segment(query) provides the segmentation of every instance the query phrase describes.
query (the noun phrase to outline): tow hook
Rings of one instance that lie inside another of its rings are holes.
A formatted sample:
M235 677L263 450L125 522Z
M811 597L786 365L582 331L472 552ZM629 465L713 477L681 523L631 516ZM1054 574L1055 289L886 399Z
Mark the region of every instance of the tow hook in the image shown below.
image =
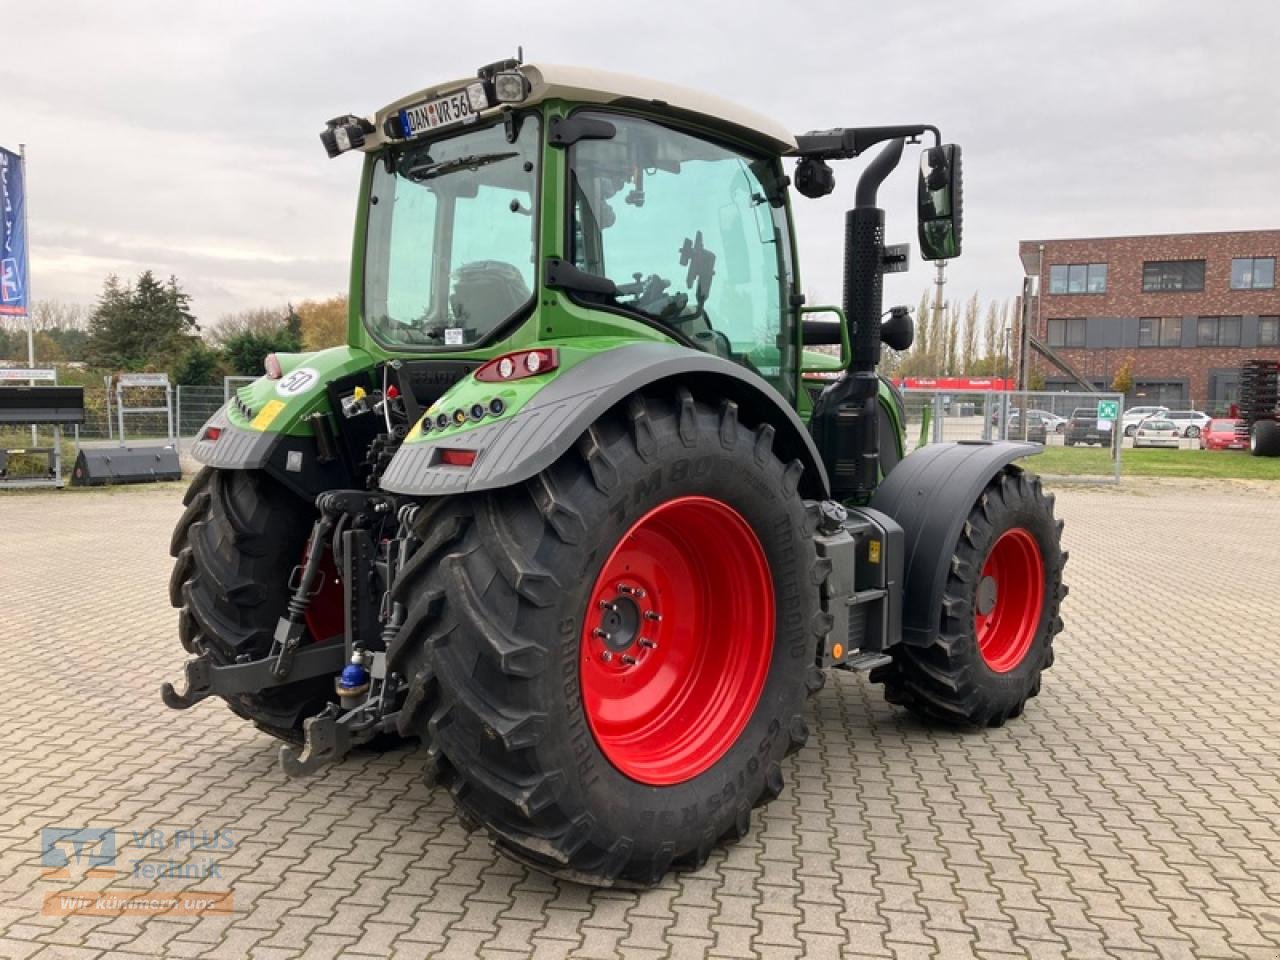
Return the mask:
M399 713L391 707L401 687L397 674L386 674L386 654L379 652L371 654L357 651L361 661L347 664L335 685L344 701L342 706L330 703L319 714L304 721L302 748L286 745L281 747L279 755L283 773L292 778L308 776L323 766L341 759L355 746L369 741L381 733L394 733L397 729ZM354 666L365 679L365 690L344 696L342 683L350 671L351 679L359 679ZM370 668L365 667L365 658L371 658Z
M331 675L340 669L345 659L344 644L339 641L304 648L292 661L290 670L282 677L275 672L276 660L270 657L243 663L218 665L206 654L187 661L184 665L184 689L179 691L169 682L162 683L161 694L163 702L172 709L187 709L212 695L230 696L257 691L317 676Z

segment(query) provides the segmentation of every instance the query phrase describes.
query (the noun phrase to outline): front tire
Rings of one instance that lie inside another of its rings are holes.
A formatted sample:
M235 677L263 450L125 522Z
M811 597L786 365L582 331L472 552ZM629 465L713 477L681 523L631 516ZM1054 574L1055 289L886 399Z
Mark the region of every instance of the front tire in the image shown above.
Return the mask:
M640 398L600 420L562 460L523 486L446 500L424 517L419 533L423 542L394 589L410 609L390 660L411 682L400 729L429 743L429 777L449 787L464 821L484 826L500 850L542 871L590 885L652 885L671 867L700 867L716 843L745 836L753 807L776 797L783 786L781 761L807 740L804 699L823 684L815 656L828 624L818 593L826 574L811 541L816 519L796 492L802 465L782 463L771 450L773 428L741 425L731 401L715 410L681 390L674 398Z
M1068 554L1060 548L1061 522L1054 519L1052 498L1044 493L1039 478L1011 465L993 478L972 508L950 557L940 616L941 630L931 646L898 645L890 650L893 662L872 672L872 681L884 682L886 698L925 719L958 726L998 726L1022 713L1027 700L1039 694L1042 672L1053 664L1053 639L1063 627L1058 608L1066 592L1061 575Z

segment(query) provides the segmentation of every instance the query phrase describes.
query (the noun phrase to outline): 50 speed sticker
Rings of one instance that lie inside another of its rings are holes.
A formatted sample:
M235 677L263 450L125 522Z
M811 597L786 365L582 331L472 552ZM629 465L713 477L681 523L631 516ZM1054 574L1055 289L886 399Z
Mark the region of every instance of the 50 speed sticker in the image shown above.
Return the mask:
M276 386L276 393L283 397L289 397L304 393L320 382L320 375L315 369L308 367L301 367L285 375Z

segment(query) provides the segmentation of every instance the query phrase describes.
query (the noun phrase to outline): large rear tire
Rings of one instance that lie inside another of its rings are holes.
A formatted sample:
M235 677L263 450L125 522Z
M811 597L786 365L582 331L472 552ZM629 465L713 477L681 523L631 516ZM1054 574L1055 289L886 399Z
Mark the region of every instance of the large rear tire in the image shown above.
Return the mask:
M173 532L170 552L176 559L169 586L170 603L179 609L179 633L182 646L190 653L208 653L216 664L228 664L245 657L257 659L269 654L277 619L284 613L289 596L287 584L293 567L300 562L314 516L314 508L259 472L203 469L193 480L183 500L186 509ZM319 677L253 694L226 697L228 708L266 732L290 743L301 743L303 720L319 711L334 695L331 678ZM325 591L313 601L313 607L330 602L331 593Z
M675 397L633 399L591 427L576 448L535 479L520 487L443 500L419 516L421 544L393 590L410 610L389 659L411 684L400 729L428 742L429 778L449 787L465 823L483 825L501 850L544 872L590 884L652 885L672 867L700 867L716 843L745 835L752 808L779 795L783 759L806 741L804 698L823 684L815 659L829 619L821 611L819 589L826 573L810 538L817 518L796 493L802 465L782 463L771 450L773 428L740 425L732 402L714 410L681 390Z
M958 540L946 561L950 564L939 617L941 627L936 641L927 647L901 644L889 650L894 662L872 672L871 680L884 683L886 699L928 720L959 726L998 726L1022 713L1027 700L1039 694L1042 672L1053 664L1053 640L1063 627L1058 608L1067 591L1061 576L1068 555L1060 547L1061 522L1054 519L1052 497L1044 493L1039 478L1010 465L992 479L970 511Z

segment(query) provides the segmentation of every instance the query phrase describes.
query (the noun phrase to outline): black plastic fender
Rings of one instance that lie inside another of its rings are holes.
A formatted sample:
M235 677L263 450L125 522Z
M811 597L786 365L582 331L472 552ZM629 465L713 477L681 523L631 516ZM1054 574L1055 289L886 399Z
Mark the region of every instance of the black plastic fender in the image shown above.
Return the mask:
M908 455L892 471L873 495L870 506L892 517L904 529L905 569L903 593L902 642L925 647L935 641L940 625L942 596L954 548L970 509L993 476L1016 459L1040 453L1044 447L1030 442L967 442L931 444Z
M740 420L748 424L770 423L775 429L773 449L784 462L797 458L805 468L799 482L800 495L814 500L828 497L828 478L814 441L798 415L766 381L746 368L716 356L674 344L649 342L624 345L598 354L565 371L512 416L448 437L441 445L454 449L473 449L478 452L473 467L466 469L441 464L436 443L428 441L402 445L381 479L380 486L391 493L434 496L501 488L528 480L555 462L604 414L632 394L647 388L687 388L694 396L712 402L723 398L738 404Z

